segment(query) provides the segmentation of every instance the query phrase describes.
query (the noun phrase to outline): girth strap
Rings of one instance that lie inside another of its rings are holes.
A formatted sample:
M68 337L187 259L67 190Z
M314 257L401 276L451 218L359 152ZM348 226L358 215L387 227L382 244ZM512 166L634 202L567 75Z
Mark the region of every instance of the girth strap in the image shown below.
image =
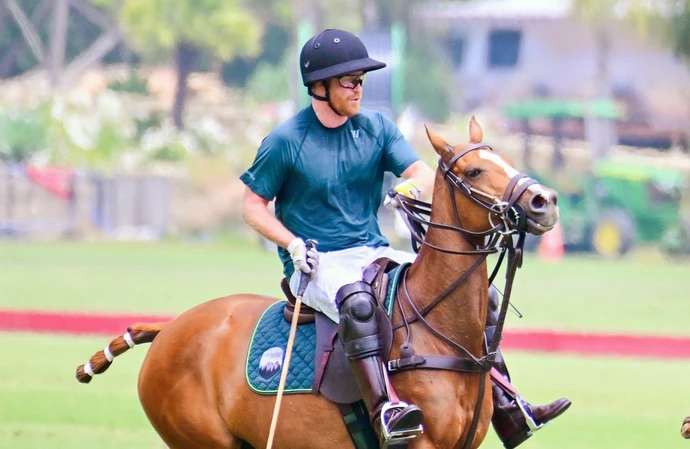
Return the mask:
M388 361L388 371L392 374L406 370L421 369L434 369L455 371L462 372L486 372L488 367L485 365L479 365L474 360L463 358L449 356L431 355L413 355L412 357L395 359Z
M362 400L356 403L350 404L337 404L353 444L356 449L365 449L379 446L378 438L370 423L369 415Z

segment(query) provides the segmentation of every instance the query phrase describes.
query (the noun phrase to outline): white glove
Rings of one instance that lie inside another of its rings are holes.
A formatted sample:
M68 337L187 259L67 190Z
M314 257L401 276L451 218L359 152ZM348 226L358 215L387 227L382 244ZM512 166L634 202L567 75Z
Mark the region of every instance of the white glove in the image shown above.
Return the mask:
M295 268L305 273L309 274L315 271L319 263L319 254L316 248L313 247L308 249L304 241L300 238L296 238L288 245L287 249L293 261Z
M412 179L408 179L399 184L388 192L385 197L383 204L387 207L398 208L401 206L399 201L395 198L396 194L401 194L409 198L417 200L420 196L422 191L418 184Z

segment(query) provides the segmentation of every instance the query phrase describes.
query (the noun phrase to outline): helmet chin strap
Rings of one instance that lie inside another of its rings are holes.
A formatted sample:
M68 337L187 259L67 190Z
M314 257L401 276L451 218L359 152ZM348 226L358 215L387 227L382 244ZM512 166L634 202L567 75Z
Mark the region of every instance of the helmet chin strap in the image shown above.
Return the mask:
M329 87L327 83L324 83L325 90L326 92L326 96L321 96L313 92L311 86L312 85L308 86L308 94L317 100L327 102L329 106L335 114L342 117L343 115L333 108L330 101L330 96Z

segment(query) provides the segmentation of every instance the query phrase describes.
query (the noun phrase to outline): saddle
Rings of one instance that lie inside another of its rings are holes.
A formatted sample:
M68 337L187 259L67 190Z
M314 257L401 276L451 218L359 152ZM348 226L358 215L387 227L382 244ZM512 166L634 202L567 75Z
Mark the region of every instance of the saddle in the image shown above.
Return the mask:
M337 339L338 325L323 314L302 303L297 320L299 325L315 324L316 337L315 372L315 378L313 384L313 393L320 393L330 400L338 404L350 404L358 401L361 397L350 370L349 363L342 346ZM372 286L380 306L385 309L390 281L388 273L401 265L390 259L383 257L373 262L363 270L363 280ZM296 300L290 289L287 279L283 278L281 282L281 288L287 299L283 311L283 317L288 323L292 322ZM392 331L388 330L382 337L387 348L384 352L389 353L392 342ZM393 307L391 298L389 306Z
M290 290L288 279L282 278L280 285L281 289L286 297L287 301L284 308L283 313L285 320L291 323L294 315L294 311L296 302L296 298ZM315 310L303 303L300 305L300 312L296 322L299 324L306 324L315 322Z
M375 292L376 297L380 304L384 304L387 292L389 281L388 272L400 265L400 264L388 258L383 257L377 259L364 269L363 274L363 280L372 286ZM288 279L284 278L281 281L280 286L287 300L283 313L285 320L291 323L294 315L294 310L296 302L296 298L290 290ZM316 316L316 311L302 302L297 320L297 324L305 324L315 322Z
M357 449L378 447L378 438L370 423L369 414L364 405L361 394L352 374L348 359L338 338L338 324L323 314L305 305L301 305L290 370L286 378L285 394L296 394L303 393L320 394L338 406L354 445ZM288 331L293 318L296 299L290 290L288 280L283 278L280 285L287 302L278 301L266 310L257 324L247 357L246 377L251 389L260 394L276 394L278 390L278 373L282 368L281 364L286 345ZM363 279L373 287L379 305L390 315L392 311L396 287L404 268L396 262L386 258L379 258L363 270ZM389 322L381 336L385 348L383 352L389 355L392 344L392 329Z

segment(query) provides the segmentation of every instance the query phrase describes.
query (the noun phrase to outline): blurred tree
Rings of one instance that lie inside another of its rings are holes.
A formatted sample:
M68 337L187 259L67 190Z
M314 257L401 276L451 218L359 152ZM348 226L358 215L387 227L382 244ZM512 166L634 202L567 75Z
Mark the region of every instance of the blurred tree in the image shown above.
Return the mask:
M245 87L250 78L259 65L269 64L274 66L280 63L290 45L292 39L289 27L278 24L267 24L265 28L265 32L262 39L262 51L258 56L254 58L242 56L237 56L223 65L222 70L222 77L225 83L231 86Z
M433 48L432 44L422 36L417 36L416 40L409 43L405 53L404 76L404 103L416 106L423 115L436 122L444 122L450 117L452 96L447 87L452 84L450 78L450 69L445 65L443 60Z
M678 54L690 61L690 0L656 0L652 2L645 0L628 0L624 2L617 0L576 0L575 4L576 12L582 17L592 22L598 31L600 47L604 54L600 55L600 59L606 56L608 41L605 35L605 23L612 20L625 20L646 36L663 41L671 45Z
M45 149L48 143L47 124L50 118L50 109L46 106L32 110L8 112L0 115L0 159L12 163L25 163L35 154Z
M671 40L677 53L683 57L686 61L690 62L690 1L686 0L682 0L674 2L676 10L672 12L671 26L667 28L669 32Z
M6 174L7 174L5 199L5 220L10 222L10 231L16 197L15 184L15 178L20 166L27 163L33 155L45 149L48 142L48 138L45 126L49 111L45 108L40 108L34 111L16 111L0 114L0 159L7 167Z
M88 49L98 38L107 20L100 12L82 0L70 0L71 12L66 17L62 15L65 34L64 42L60 45L54 41L55 13L55 2L51 0L15 0L8 3L0 2L0 78L7 78L30 70L44 62L47 66L54 50L60 51L65 61L74 61ZM118 61L122 58L114 52L108 53L108 48L103 48L102 52L107 53L111 61ZM26 30L22 31L16 20L16 16L23 17L26 21L22 23ZM30 37L31 46L27 41L26 35ZM11 11L8 5L12 6Z
M128 39L136 50L148 55L155 54L172 55L177 73L177 86L172 115L175 126L179 129L183 129L183 115L187 92L187 80L199 59L202 51L206 51L223 60L228 60L237 55L252 55L259 51L263 25L253 16L243 0L149 0L145 1L133 0L92 0L93 3L108 6L118 17Z

